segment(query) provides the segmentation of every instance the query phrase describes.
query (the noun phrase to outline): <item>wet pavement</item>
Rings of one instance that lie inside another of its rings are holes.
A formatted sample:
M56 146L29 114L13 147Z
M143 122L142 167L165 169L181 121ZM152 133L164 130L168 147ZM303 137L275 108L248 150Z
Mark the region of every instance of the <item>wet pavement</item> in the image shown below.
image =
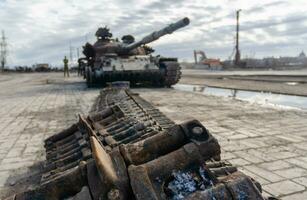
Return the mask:
M219 141L222 147L222 157L237 165L245 173L253 177L262 184L265 192L274 195L279 196L283 199L307 199L307 112L303 110L286 108L277 106L270 106L249 101L244 101L227 97L202 94L198 92L181 91L173 89L134 89L135 92L139 92L141 96L148 100L174 121L178 123L193 118L200 120ZM86 114L98 93L98 89L87 89L82 79L75 76L64 79L61 73L44 73L40 74L28 74L0 75L0 186L0 198L4 196L7 190L16 188L15 181L10 181L9 177L21 173L30 172L28 167L44 159L43 139L76 122L76 113Z
M181 84L204 85L217 88L224 88L241 90L250 91L259 91L270 92L280 94L302 96L307 96L307 69L303 70L291 71L224 71L202 70L183 70L183 76L180 81Z
M300 109L307 110L307 97L303 96L288 95L271 93L269 92L264 92L250 91L234 89L217 88L208 86L196 85L182 84L178 84L172 87L175 89L183 91L194 92L201 94L207 95L211 95L215 96L224 97L234 98L239 100L243 100L264 105L280 107L287 108L296 108Z

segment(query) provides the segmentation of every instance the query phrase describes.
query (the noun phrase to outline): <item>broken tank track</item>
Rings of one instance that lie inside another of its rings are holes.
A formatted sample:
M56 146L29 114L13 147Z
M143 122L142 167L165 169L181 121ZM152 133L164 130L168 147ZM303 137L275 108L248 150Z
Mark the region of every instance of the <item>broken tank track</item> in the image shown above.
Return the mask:
M79 115L79 122L45 140L46 156L45 166L40 185L33 189L18 194L9 198L14 200L41 199L72 199L76 200L121 199L226 199L265 199L261 194L261 186L254 180L238 171L235 167L226 162L220 161L220 147L218 142L198 120L192 120L179 124L174 123L148 102L128 89L118 88L108 88L102 90L93 107L89 116L85 117Z
M175 84L178 83L181 77L181 68L178 62L170 61L169 61L161 63L165 66L166 70L166 71L164 79L164 85L168 87L170 87Z

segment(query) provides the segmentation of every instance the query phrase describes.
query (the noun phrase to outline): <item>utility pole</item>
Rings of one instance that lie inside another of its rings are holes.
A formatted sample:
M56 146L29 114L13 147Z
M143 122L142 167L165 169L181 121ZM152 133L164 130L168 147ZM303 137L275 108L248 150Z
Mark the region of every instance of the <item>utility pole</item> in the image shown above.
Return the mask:
M4 71L4 69L7 59L7 44L5 35L4 30L2 30L2 34L0 44L0 59L1 67L0 71Z
M236 30L236 43L235 50L236 48L235 59L235 64L238 65L240 64L240 59L241 57L239 47L239 15L241 11L241 9L240 9L236 11L236 17L237 21Z
M70 53L70 65L72 68L73 62L73 47L71 45L71 41L70 43L70 47L69 45Z
M79 46L77 49L77 59L79 59Z

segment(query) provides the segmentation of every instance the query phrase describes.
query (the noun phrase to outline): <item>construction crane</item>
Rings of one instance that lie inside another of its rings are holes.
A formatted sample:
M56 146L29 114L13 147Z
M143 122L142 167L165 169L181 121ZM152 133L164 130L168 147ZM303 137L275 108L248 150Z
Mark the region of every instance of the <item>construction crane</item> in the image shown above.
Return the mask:
M1 71L4 71L4 68L6 64L7 60L7 44L5 35L4 30L2 30L2 34L0 44L0 57Z
M207 57L204 51L198 50L194 50L194 54L195 64L199 64L208 66L209 68L216 67L221 67L222 65L221 61L218 59L211 58L207 58ZM198 59L198 55L200 55L199 61Z
M240 13L242 10L240 9L236 11L236 17L237 21L236 30L236 39L235 54L235 65L239 66L241 64L240 61L241 58L239 46L239 19Z
M194 50L194 56L195 64L199 63L198 62L198 55L197 57L198 54L201 55L200 61L201 60L207 59L206 55L203 51L199 50Z

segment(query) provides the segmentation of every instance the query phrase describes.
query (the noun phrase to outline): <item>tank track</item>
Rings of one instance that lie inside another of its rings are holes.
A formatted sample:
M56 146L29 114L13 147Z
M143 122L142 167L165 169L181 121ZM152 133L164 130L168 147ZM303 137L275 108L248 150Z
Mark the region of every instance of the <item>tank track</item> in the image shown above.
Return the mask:
M134 86L139 84L148 86L161 87L170 87L175 84L180 80L181 76L181 68L178 62L174 61L164 61L159 64L163 70L151 70L127 71L123 72L123 71L110 72L106 72L98 78L94 77L92 70L89 66L86 70L86 82L88 87L105 86L109 83L116 81L128 81Z
M94 104L90 113L87 117L79 116L79 122L57 134L45 139L46 158L44 170L39 186L9 198L16 200L37 199L72 199L76 200L121 199L232 199L245 199L258 200L265 199L261 194L261 186L257 182L240 172L228 162L220 161L220 147L218 142L198 120L192 120L179 124L174 123L148 102L128 89L118 88L108 88L101 91L99 96Z
M164 85L168 87L172 87L170 86L177 84L181 77L181 68L178 62L172 61L166 61L162 63L165 66L166 70L164 82Z
M109 83L115 82L118 81L128 81L134 86L140 85L151 86L164 86L163 83L162 85L164 76L163 72L157 69L153 70L144 70L122 71L111 71L105 72L98 77L93 76L92 69L88 68L88 73L86 78L86 82L88 87L105 86Z

